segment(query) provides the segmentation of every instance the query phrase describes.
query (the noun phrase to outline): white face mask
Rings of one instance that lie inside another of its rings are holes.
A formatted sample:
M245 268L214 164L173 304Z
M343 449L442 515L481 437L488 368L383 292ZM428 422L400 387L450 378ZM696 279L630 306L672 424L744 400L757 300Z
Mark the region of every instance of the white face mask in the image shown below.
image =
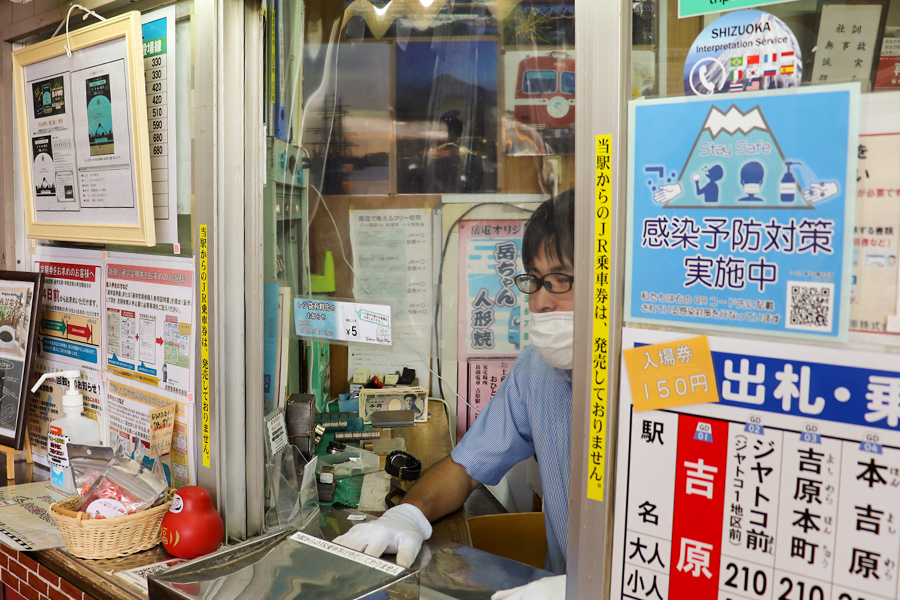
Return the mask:
M530 313L529 334L530 340L540 354L549 365L560 369L571 370L573 366L573 351L574 313L570 311L551 311L553 312L535 313Z

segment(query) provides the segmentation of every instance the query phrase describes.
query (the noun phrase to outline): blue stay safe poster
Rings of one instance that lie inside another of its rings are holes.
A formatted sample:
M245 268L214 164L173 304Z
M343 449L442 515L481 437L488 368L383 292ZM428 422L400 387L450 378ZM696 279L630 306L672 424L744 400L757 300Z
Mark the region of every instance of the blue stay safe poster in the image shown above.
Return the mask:
M706 329L747 331L807 338L843 339L847 333L852 233L854 206L859 86L852 84L764 92L732 94L714 99L688 98L631 101L629 108L629 187L626 297L627 319L636 322L663 322Z

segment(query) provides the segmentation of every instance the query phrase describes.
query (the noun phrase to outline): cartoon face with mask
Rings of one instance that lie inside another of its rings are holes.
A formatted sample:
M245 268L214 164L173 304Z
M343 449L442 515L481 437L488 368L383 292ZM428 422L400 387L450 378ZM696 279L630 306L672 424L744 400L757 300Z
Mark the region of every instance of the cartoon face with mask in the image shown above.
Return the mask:
M764 167L760 162L753 161L744 165L740 172L740 182L743 190L746 195L738 200L741 201L762 201L762 198L758 197L761 189L764 176Z

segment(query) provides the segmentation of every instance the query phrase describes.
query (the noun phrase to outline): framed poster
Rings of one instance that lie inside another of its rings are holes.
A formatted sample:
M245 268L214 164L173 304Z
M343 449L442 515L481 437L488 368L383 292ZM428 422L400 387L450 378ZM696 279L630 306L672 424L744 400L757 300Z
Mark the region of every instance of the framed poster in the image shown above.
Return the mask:
M25 418L27 405L26 401L35 348L34 339L44 275L37 273L10 271L0 271L0 445L22 450L26 428Z
M22 179L27 237L54 240L153 246L155 241L144 72L141 45L140 13L133 12L18 50L13 55L19 151L23 166Z
M875 84L887 16L887 0L844 0L833 2L821 2L821 8L811 82L820 84L859 81L863 82L865 92L871 90Z

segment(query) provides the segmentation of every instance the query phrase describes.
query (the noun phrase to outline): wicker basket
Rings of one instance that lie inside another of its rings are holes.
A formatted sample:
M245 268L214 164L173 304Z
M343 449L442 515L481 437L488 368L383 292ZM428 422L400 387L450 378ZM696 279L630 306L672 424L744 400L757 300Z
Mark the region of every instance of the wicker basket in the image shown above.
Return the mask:
M86 559L103 559L127 556L153 547L160 543L161 522L171 504L175 489L170 487L164 504L130 515L105 519L91 519L87 513L72 510L82 498L76 495L51 504L50 512L60 532L68 552L74 556Z

